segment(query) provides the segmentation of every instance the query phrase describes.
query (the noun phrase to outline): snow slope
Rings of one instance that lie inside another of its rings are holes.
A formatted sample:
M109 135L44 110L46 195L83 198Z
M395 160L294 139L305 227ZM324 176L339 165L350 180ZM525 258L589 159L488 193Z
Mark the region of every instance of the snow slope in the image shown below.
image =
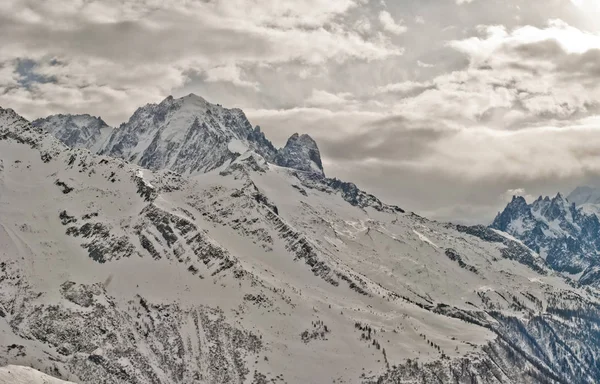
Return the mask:
M0 384L73 384L75 383L60 380L28 367L10 365L5 367L0 367Z
M381 382L538 383L594 383L600 378L596 324L600 308L595 288L580 289L548 268L543 259L522 244L485 227L465 227L433 222L383 203L350 184L266 162L263 156L250 150L212 171L187 177L169 170L150 171L118 159L67 147L7 109L0 111L0 364L26 365L65 380L81 383L152 383Z

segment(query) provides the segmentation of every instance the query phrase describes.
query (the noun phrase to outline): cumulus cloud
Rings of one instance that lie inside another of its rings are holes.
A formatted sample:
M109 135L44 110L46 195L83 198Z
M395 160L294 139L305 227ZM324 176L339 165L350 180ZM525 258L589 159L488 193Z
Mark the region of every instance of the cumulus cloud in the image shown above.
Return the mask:
M243 87L250 87L254 88L258 90L260 85L256 82L252 82L245 80L241 79L242 75L242 70L238 66L229 64L231 65L220 66L209 69L205 71L206 81L213 82L229 82L235 85Z
M451 41L446 45L468 58L468 65L463 69L439 75L428 81L407 80L378 86L370 96L393 103L393 107L366 120L343 122L355 127L332 137L320 137L320 142L334 169L344 163L348 169L363 170L360 177L368 185L376 185L384 197L391 190L406 197L414 193L408 204L436 218L456 220L458 214L466 222L479 221L484 213L489 220L505 202L507 194L517 194L532 198L531 190L552 194L577 180L600 176L600 119L597 115L600 86L598 64L600 36L579 29L554 19L545 26L509 29L497 26L479 27L479 36ZM443 205L435 207L422 190L446 183L464 184L444 190L453 195L461 190L465 204L436 193ZM477 202L470 194L482 185L488 185L487 197ZM407 190L405 180L418 180L421 188L417 191ZM388 178L387 182L373 180L373 173ZM427 205L419 205L419 199L427 200Z
M507 203L511 201L514 196L520 196L524 198L528 202L530 203L536 198L531 195L528 194L524 188L517 188L515 189L508 189L503 195L503 201Z
M392 16L388 11L381 11L379 14L379 20L384 30L396 35L400 35L407 32L408 28L404 25L402 25L402 19L400 22L396 22Z
M367 36L359 33L343 22L348 13L361 5L361 1L343 0L312 0L300 2L288 0L261 0L257 2L216 0L207 2L139 0L125 2L116 0L94 0L83 2L76 0L7 0L0 3L0 43L3 47L0 57L1 104L10 105L30 117L64 111L58 106L68 105L71 112L83 112L83 107L102 101L102 108L115 113L104 115L113 123L123 120L139 105L158 100L183 87L195 76L201 76L208 82L228 83L238 87L260 89L256 81L245 77L246 70L272 63L304 63L310 66L322 65L330 61L342 63L348 60L375 61L402 54L402 50L382 35ZM37 63L32 74L41 76L52 75L56 81L23 89L15 87L18 62L24 58ZM87 110L98 115L100 110Z
M348 102L352 96L350 93L341 93L335 94L322 90L313 90L312 94L306 100L306 104L310 106L322 106L339 105L344 104Z
M414 96L427 90L436 87L432 82L417 82L408 80L403 82L387 84L383 86L377 87L377 93L396 93Z
M435 65L423 62L419 60L417 62L418 67L425 68L431 68L435 67Z
M446 87L457 90L473 90L480 94L491 90L490 102L480 104L481 113L470 117L484 116L484 108L507 107L518 110L522 109L530 116L541 118L565 118L593 111L600 96L600 88L597 80L600 73L600 63L596 60L600 55L600 35L581 31L558 20L551 20L546 28L524 27L508 32L502 27L493 26L485 28L485 38L474 37L463 40L449 42L450 46L468 55L470 62L469 70L438 79L439 83L445 83ZM467 86L457 85L457 80Z

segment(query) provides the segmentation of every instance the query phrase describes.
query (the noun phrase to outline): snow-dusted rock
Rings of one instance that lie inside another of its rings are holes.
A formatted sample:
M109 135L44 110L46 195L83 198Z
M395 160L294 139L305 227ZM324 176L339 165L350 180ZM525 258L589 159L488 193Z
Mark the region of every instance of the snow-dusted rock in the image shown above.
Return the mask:
M250 124L241 110L224 108L209 103L201 97L191 94L180 99L169 97L159 104L149 104L137 110L127 123L122 124L114 133L100 153L121 158L149 169L170 169L182 174L194 174L207 172L233 160L238 154L231 152L228 144L233 140L246 142L248 136L253 130Z
M578 277L589 268L600 263L600 221L596 214L586 212L565 198L559 193L554 198L540 197L529 205L523 197L514 197L504 210L498 214L491 227L505 232L520 240L529 247L539 253L553 269ZM589 272L582 282L600 284L590 277L598 274Z
M72 148L86 148L93 152L99 151L112 133L113 129L106 124L101 118L88 115L67 115L59 114L36 120L32 122L33 126L38 127L48 132L58 139L66 145Z
M288 140L284 148L278 151L274 161L277 165L302 171L324 175L322 162L321 161L320 152L316 143L310 136L305 134L301 135L294 133Z

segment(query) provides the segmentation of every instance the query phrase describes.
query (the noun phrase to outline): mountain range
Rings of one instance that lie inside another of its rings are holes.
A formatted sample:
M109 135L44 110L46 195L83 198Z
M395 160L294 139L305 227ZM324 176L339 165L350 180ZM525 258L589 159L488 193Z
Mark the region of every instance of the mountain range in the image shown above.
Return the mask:
M559 248L559 241L541 242L538 231L552 239L568 233L590 240L594 216L568 204L562 196L540 200L535 208L517 197L490 227L438 223L383 202L349 182L326 177L317 143L307 135L294 134L281 149L275 148L258 127L252 127L241 110L223 108L194 95L143 106L125 123L113 130L96 117L60 115L29 122L10 109L0 109L0 366L0 377L29 377L42 383L48 376L74 383L452 383L597 383L600 379L600 295L596 285L573 277L575 270L588 271L594 264L591 244L581 253L555 262L544 249ZM523 234L535 232L535 242L524 241Z
M600 221L598 215L600 211L600 190L590 187L579 187L566 197L559 193L553 198L541 196L529 205L523 197L515 196L503 211L498 215L490 227L506 232L518 239L541 256L551 268L562 273L583 285L589 285L600 288Z
M324 175L318 147L310 136L294 134L283 149L277 150L261 131L259 126L253 128L241 109L227 109L209 102L194 93L179 99L170 96L158 104L149 104L136 110L130 119L117 129L112 129L100 118L87 115L57 115L33 121L32 125L47 131L71 148L85 148L95 153L121 158L129 162L151 170L170 169L184 175L192 175L209 172L219 167L250 149L271 163L303 171Z

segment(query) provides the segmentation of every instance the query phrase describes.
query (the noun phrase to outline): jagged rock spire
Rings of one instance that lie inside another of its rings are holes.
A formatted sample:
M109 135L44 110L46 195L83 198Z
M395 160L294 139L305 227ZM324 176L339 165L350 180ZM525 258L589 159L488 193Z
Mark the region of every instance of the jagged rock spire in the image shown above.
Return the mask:
M280 150L275 158L275 163L280 166L296 169L301 171L319 174L324 176L324 172L320 155L320 152L316 143L308 134L299 135L298 133L294 133L288 140L284 148Z

